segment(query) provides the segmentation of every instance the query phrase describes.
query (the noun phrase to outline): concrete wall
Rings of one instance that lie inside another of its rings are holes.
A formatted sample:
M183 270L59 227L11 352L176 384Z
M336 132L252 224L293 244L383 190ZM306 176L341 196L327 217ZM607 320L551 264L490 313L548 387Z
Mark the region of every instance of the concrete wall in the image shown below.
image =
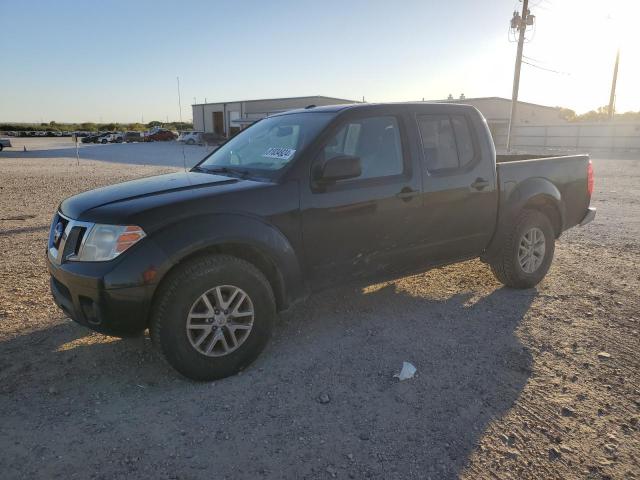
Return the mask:
M582 151L589 152L593 151L626 152L640 152L640 124L634 123L568 123L563 125L518 125L514 127L513 149L527 152L546 151L554 150L559 151ZM508 124L490 125L496 146L499 151L504 151L506 145Z

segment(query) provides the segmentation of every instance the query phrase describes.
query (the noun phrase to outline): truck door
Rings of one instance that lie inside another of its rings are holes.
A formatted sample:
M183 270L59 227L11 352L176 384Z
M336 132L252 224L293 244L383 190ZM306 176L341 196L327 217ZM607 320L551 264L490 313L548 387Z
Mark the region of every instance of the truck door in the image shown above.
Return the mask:
M476 131L467 109L448 109L439 114L437 110L432 114L416 115L417 126L422 149L423 189L424 210L420 213L424 244L431 259L437 262L479 255L489 242L496 224L497 202L495 163L478 136L486 132Z
M342 155L359 156L363 172L359 177L340 181L321 187L311 180L309 187L302 189L302 226L305 255L305 266L312 288L319 288L347 278L362 277L394 268L398 259L419 237L414 223L421 206L421 188L420 177L415 175L416 165L412 165L412 156L407 146L405 123L409 119L399 115L365 115L359 114L339 122L320 147L312 162L312 170L329 159Z

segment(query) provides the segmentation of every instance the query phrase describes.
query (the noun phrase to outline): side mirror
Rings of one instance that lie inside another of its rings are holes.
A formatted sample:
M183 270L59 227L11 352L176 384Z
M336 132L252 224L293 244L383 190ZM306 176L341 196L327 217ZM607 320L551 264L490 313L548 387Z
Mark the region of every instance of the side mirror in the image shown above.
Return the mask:
M362 173L360 157L348 155L341 155L327 160L321 170L318 180L323 183L331 183L336 181L360 177Z

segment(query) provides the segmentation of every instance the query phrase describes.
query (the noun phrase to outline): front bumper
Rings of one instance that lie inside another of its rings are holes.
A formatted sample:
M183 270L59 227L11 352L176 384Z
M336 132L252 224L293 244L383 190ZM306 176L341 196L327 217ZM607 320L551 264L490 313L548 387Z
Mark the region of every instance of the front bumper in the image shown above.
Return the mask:
M71 282L66 283L53 274L50 278L50 286L53 298L57 306L63 310L67 316L78 323L104 334L119 336L128 336L146 329L149 307L147 287L139 287L110 290L80 286Z
M596 215L596 208L594 207L588 207L587 212L583 219L582 219L578 225L583 226L593 221Z
M140 246L136 245L121 257L109 262L63 262L59 265L50 254L47 254L51 293L56 304L74 321L101 333L118 336L126 336L138 333L147 328L153 296L160 276L159 271L166 266L166 257L148 238Z

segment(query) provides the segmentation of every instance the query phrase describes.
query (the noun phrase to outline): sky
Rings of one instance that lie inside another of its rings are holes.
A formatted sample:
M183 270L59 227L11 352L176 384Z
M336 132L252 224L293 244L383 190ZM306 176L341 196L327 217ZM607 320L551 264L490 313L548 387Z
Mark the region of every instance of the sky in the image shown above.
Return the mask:
M25 1L0 0L3 21L0 30L0 121L29 122L135 122L191 120L191 103L316 95L377 102L443 99L447 97L511 96L516 47L508 26L513 11L522 7L518 0L381 1L377 0L162 1ZM524 52L528 64L523 64L519 100L574 109L580 113L608 104L616 48L621 49L616 105L617 111L640 110L640 36L634 24L640 16L640 0L530 0L531 13L536 16L535 26L528 31ZM178 105L177 76L180 80L181 110Z

